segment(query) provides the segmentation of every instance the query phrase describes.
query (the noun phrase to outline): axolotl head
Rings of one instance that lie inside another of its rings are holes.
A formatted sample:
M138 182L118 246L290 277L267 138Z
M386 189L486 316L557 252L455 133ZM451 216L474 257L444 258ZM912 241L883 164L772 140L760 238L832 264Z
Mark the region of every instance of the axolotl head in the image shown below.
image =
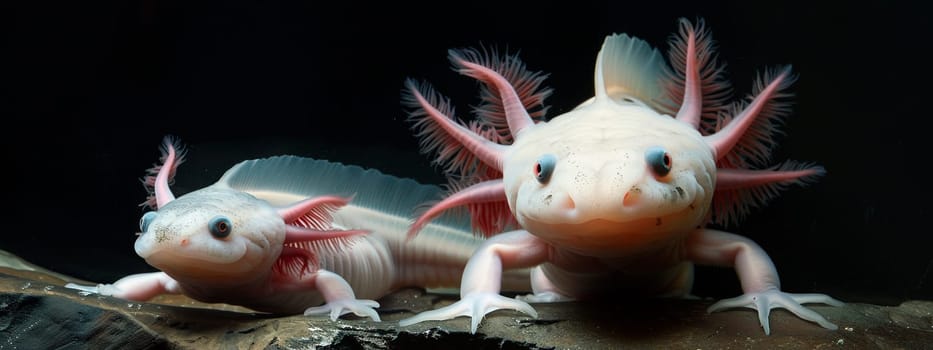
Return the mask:
M185 150L176 138L168 136L162 142L160 163L150 169L143 182L150 195L142 205L156 210L145 213L140 220L140 232L135 244L135 252L151 265L166 273L186 287L186 292L194 292L205 299L212 299L217 292L225 296L231 287L263 285L270 277L300 277L318 264L310 245L316 241L338 239L369 232L365 230L339 230L332 226L332 212L347 204L351 198L332 196L315 196L281 206L276 206L247 192L230 185L231 177L254 186L258 183L276 183L264 177L278 172L262 171L265 166L275 169L278 161L257 165L252 161L244 161L229 169L220 180L212 185L176 198L169 188L177 167L184 162Z
M764 204L788 185L808 183L825 172L821 166L790 161L768 167L779 119L789 112L788 89L794 80L789 67L764 72L754 83L751 99L731 102L731 88L721 75L723 68L716 62L709 31L682 19L678 33L672 37L669 67L658 51L642 40L621 33L607 36L597 56L594 74L594 96L574 109L547 121L531 118L542 113L539 107L551 90L540 88L544 75L530 71L515 57L486 57L476 50L450 51L450 59L458 72L483 82L483 104L473 110L481 118L468 125L457 125L450 102L427 86L408 81L404 104L412 108L410 117L422 140L423 152L437 152L436 161L465 182L454 187L460 189L423 213L409 232L410 236L445 209L469 203L475 226L486 235L496 234L503 213L515 218L523 229L557 246L590 256L631 256L638 253L652 254L652 247L664 247L710 221L722 224L735 223L751 209ZM510 210L507 214L497 206L503 191Z
M211 186L192 192L166 203L157 210L145 213L140 220L140 234L135 243L135 252L151 265L180 281L208 281L214 284L242 283L266 276L282 250L285 234L285 223L279 214L271 206L247 193L218 186Z
M716 168L713 152L695 129L668 116L663 116L631 99L624 101L592 101L548 122L527 127L505 154L503 177L508 203L517 220L526 230L547 241L588 255L615 254L665 243L683 235L702 224L707 215L715 185Z

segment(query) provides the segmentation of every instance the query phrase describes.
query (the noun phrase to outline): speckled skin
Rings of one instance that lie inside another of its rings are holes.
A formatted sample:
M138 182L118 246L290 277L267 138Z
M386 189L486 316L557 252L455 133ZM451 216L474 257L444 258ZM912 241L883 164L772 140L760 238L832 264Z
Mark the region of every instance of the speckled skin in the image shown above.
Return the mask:
M464 188L430 210L431 214L458 205L504 200L522 229L498 234L483 244L470 259L461 281L461 300L443 308L429 311L401 321L401 325L466 316L472 317L471 332L475 332L485 314L500 309L517 310L536 317L538 313L526 302L548 302L572 299L611 299L635 296L690 296L693 264L735 267L745 295L715 303L709 311L738 307L756 308L763 330L770 334L769 310L781 307L831 330L837 327L801 303L842 304L823 294L791 294L781 291L777 270L760 246L745 237L704 227L711 217L714 193L720 190L791 184L823 173L820 166L755 170L733 167L719 170L717 162L745 164L744 159L727 157L737 143L752 149L770 143L767 129L758 126L751 142L742 138L757 117L768 120L782 110L772 102L792 79L786 69L768 81L759 81L759 95L735 115L721 120L715 132L704 134L698 131L704 107L704 91L713 91L717 83L702 81L700 62L709 62L708 34L683 21L675 52L682 56L684 79L682 92L673 103L681 105L675 116L660 112L656 101L664 97L659 83L664 69L652 48L642 41L625 35L609 35L596 60L595 96L570 111L545 122L533 122L522 105L522 93L511 84L527 84L514 61L495 62L455 51L450 58L459 72L480 80L500 95L502 106L486 117L493 120L501 109L515 142L507 146L477 135L472 129L456 125L447 114L424 95L434 91L411 85L413 114L422 128L430 122L439 126L420 132L434 142L446 142L446 153L457 142L492 169L501 171L501 177ZM507 269L532 267L533 294L513 299L499 295L501 273Z

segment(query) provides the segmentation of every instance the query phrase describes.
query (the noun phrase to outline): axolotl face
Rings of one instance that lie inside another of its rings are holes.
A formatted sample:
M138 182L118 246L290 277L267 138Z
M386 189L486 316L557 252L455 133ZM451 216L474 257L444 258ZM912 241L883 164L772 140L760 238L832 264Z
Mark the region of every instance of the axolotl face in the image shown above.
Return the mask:
M180 281L208 281L217 284L236 284L267 276L275 260L281 251L285 234L285 223L270 205L246 193L214 186L194 191L169 202L156 211L147 212L140 220L140 234L135 243L136 253L150 264Z
M546 123L540 123L523 130L505 157L503 170L505 187L509 205L522 227L544 240L588 256L612 257L661 246L681 237L701 225L707 217L715 184L716 169L713 151L695 129L669 116L660 115L637 101L605 101L587 103Z

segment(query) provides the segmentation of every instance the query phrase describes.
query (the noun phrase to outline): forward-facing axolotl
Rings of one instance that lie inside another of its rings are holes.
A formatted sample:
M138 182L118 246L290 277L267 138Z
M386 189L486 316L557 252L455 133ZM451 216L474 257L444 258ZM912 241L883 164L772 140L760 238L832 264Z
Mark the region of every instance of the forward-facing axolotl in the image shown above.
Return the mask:
M770 335L769 314L772 308L785 308L800 317L833 330L836 326L801 303L843 304L824 294L790 294L781 290L777 272L769 256L753 240L734 234L704 227L707 223L732 224L792 184L807 184L825 172L820 166L789 161L776 165L768 164L779 119L788 114L787 91L794 79L789 67L765 71L753 85L753 97L746 101L731 102L731 88L723 78L723 68L715 62L711 36L700 21L696 26L682 19L678 33L672 37L669 67L657 50L641 40L624 34L607 36L597 57L595 68L595 96L570 111L546 121L542 120L543 100L551 91L540 87L545 75L527 70L516 56L494 54L490 57L474 50L450 50L450 59L458 72L481 81L483 103L475 111L479 118L469 126L455 121L450 103L428 86L408 80L404 98L425 152L437 152L437 162L446 166L456 190L419 217L408 234L412 236L444 210L468 205L478 230L493 235L515 220L521 229L494 235L473 254L462 277L459 302L403 320L401 325L466 316L472 317L471 332L475 332L484 315L498 309L517 310L536 317L538 313L526 302L546 302L632 294L655 296L690 296L694 264L734 267L745 294L710 305L709 312L738 307L756 308L763 331ZM499 295L502 270L531 266L533 294L512 299Z

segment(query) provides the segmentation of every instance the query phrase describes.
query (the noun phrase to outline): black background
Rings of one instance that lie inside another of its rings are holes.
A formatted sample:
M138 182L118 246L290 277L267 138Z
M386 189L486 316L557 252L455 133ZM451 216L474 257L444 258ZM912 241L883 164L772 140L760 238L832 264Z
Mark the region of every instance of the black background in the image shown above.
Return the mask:
M594 58L605 35L622 31L645 39L665 52L678 17L706 19L738 95L747 93L758 70L787 63L801 76L793 89L797 96L794 113L788 118L774 158L815 161L827 168L829 174L812 187L794 188L733 230L760 243L775 261L787 292L827 292L844 300L892 303L909 298L933 300L933 248L929 224L930 181L927 170L930 108L930 14L908 3L840 4L730 1L705 4L694 2L457 2L364 4L351 1L224 1L196 2L150 1L3 3L3 62L0 75L3 141L3 224L0 247L45 267L92 281L111 281L127 274L153 270L132 249L145 193L138 180L157 159L161 136L174 133L190 146L189 161L180 167L174 192L177 196L212 183L236 161L280 154L311 156L366 166L429 183L442 183L439 173L419 152L398 99L405 77L426 78L457 105L460 117L468 117L468 106L477 102L475 82L450 70L446 49L486 45L518 52L531 69L551 73L546 83L554 89L549 116L557 116L592 95ZM697 272L696 295L731 296L741 292L732 270L705 267Z

